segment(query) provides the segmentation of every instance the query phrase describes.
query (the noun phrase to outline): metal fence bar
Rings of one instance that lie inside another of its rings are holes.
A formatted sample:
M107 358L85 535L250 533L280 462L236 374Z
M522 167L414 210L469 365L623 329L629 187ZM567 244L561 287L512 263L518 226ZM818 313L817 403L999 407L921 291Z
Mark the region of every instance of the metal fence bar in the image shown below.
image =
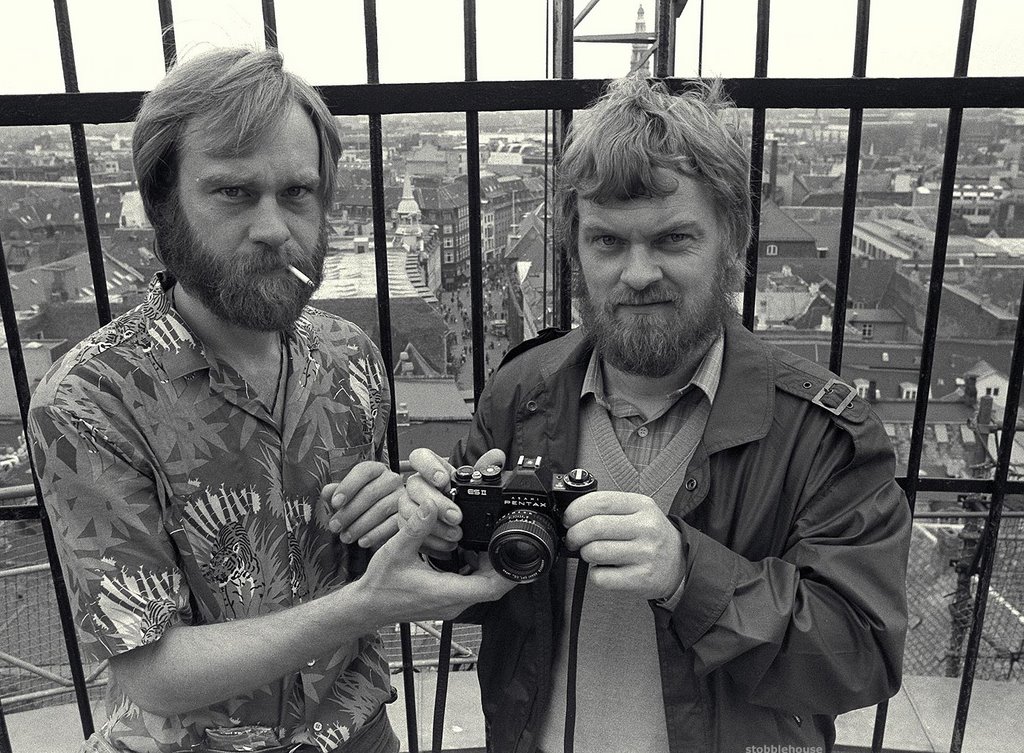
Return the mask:
M0 317L3 323L8 345L15 384L18 385L23 379L25 368L17 330L13 296L10 286L5 253L3 247L2 238L0 238ZM9 753L12 749L9 733L6 723L2 700L0 700L0 752ZM12 330L14 334L15 346L11 347L11 334Z
M976 590L950 747L950 753L961 753L985 619L985 615L1006 491L1006 485L1013 448L1017 414L1024 368L1024 304L1018 310L1016 331L998 453L994 479L996 487L990 499L989 513L981 541L982 563ZM956 65L956 75L967 76L970 47L973 32L975 0L964 0ZM1024 289L1022 289L1020 302L1024 303Z
M724 90L739 108L771 107L775 109L811 108L832 109L871 108L922 108L926 109L1024 107L1024 76L958 78L805 78L793 79L723 78ZM598 97L608 80L561 78L556 79L501 81L325 85L318 87L334 116L441 112L549 110L568 111L585 107ZM145 92L90 92L42 94L0 94L0 126L66 125L76 123L130 123L134 118ZM665 84L674 92L687 87L688 79L668 79Z
M857 195L863 118L863 109L854 107L850 112L849 119L843 200L837 266L837 278L833 317L829 369L836 374L841 374L852 251L852 242ZM866 73L870 4L870 0L858 0L853 69L853 78L863 78Z
M265 45L267 49L278 48L278 33L274 0L262 0L262 14L264 22L264 31Z
M0 700L0 752L5 753L11 753L12 749L9 732L6 723L2 700Z
M395 405L395 395L393 365L393 351L387 253L387 238L384 199L382 116L378 113L369 115L369 130L371 174L372 217L377 290L378 322L381 353L391 394L391 408L387 431L388 456L392 469L399 470L399 452ZM411 753L418 753L414 674L414 667L412 662L411 631L408 623L401 623L399 628L402 648L402 671L404 687L408 739ZM379 54L376 0L364 0L364 33L368 84L379 84Z
M982 540L982 566L976 587L971 624L965 656L950 749L950 753L961 753L973 687L996 551L1002 517L1011 517L1004 512L1005 490L1014 444L1016 420L1021 393L1021 384L1024 377L1024 305L1018 311L1014 352L1012 358L995 473L996 488L991 498ZM1020 298L1024 302L1024 287Z
M465 115L467 148L467 174L471 316L471 333L473 364L473 382L474 408L482 390L485 382L484 305L482 283L482 239L481 234L479 136L479 114L475 111L467 111ZM476 0L464 0L464 64L466 81L475 81L478 75L477 58Z
M552 53L553 75L555 79L572 80L574 57L573 50L573 0L554 0L552 18ZM571 289L572 271L568 249L556 245L553 250L553 310L554 326L568 330L571 325ZM554 108L546 106L542 109L553 109L553 157L556 164L562 152L575 107L562 104ZM601 93L599 88L588 98L576 106L584 107Z
M760 224L764 142L766 112L764 106L754 107L751 140L750 180L752 231L746 254L746 263L742 318L744 325L753 332L755 326L755 311ZM770 24L770 0L758 0L755 60L755 79L767 78L769 28Z
M81 203L83 219L99 321L101 325L109 323L111 316L96 209L96 205L84 129L82 123L71 123L70 130ZM66 91L73 94L79 92L72 36L66 0L54 0L55 13L62 68Z
M161 30L161 36L165 70L169 70L175 63L177 55L172 6L171 0L157 0Z
M654 76L660 78L666 78L674 75L674 61L671 56L674 49L673 41L675 34L675 15L673 11L674 0L657 0L656 8L657 14L655 23L656 37L653 47L654 51Z
M398 444L394 405L394 393L392 319L390 305L390 286L388 265L387 229L385 212L382 122L380 115L370 116L369 122L372 210L379 338L381 353L391 394L391 415L388 426L387 441L389 457L394 469L398 468ZM367 76L371 83L379 82L379 67L375 0L364 0L366 50L367 54Z
M906 491L912 510L915 506L923 444L925 423L940 310L950 220L952 212L952 197L957 165L963 112L963 108L951 108L949 114L931 265L931 272L923 338L917 395L907 470L908 485ZM954 76L960 78L967 76L976 0L964 0L963 5Z
M50 522L42 503L42 496L32 454L30 449L29 459L36 505L36 516L40 521L63 635L74 685L83 734L87 737L93 733L93 721L86 688L86 683L66 586L60 566L56 544ZM13 376L23 430L28 426L28 410L31 396L16 317L6 257L0 240L0 308ZM0 720L4 715L0 707Z

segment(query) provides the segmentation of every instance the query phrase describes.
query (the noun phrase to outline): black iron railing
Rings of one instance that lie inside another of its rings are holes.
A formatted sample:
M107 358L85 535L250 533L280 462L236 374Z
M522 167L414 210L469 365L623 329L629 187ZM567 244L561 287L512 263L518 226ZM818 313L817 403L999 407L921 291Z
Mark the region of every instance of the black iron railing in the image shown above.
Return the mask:
M841 371L863 118L865 108L941 108L949 113L918 385L907 474L899 479L913 508L921 491L987 495L990 499L982 543L985 552L995 552L1006 496L1024 492L1024 482L1010 479L1010 464L1024 364L1024 307L1020 308L994 476L986 479L923 479L920 470L963 113L972 108L1024 107L1024 77L967 77L977 0L963 0L955 67L952 76L939 78L865 78L871 0L858 0L853 65L851 78L772 79L767 76L770 0L758 0L754 78L727 78L724 85L738 107L752 109L751 149L754 237L748 250L743 315L746 326L753 327L765 121L767 109L814 108L849 110L849 123L830 357L831 370ZM474 314L472 327L474 395L478 397L485 380L478 112L540 110L553 112L553 152L558 156L572 112L589 104L601 91L603 80L573 80L573 0L551 0L552 80L477 82L476 2L464 0L465 82L423 84L379 84L376 0L364 0L367 84L320 87L334 115L368 115L380 345L386 363L393 363L384 199L382 114L464 111L467 134L470 240L470 283ZM0 95L0 126L67 125L70 130L98 317L105 324L111 316L84 126L88 123L131 122L144 93L79 93L67 0L53 0L66 93L33 95ZM85 678L51 528L33 472L32 504L0 505L0 521L40 520L84 733L93 731ZM959 753L963 744L994 556L983 557L966 650L950 752ZM3 244L0 237L0 307L23 426L26 418L30 393ZM686 2L658 0L655 73L677 89L686 83L672 78L676 18ZM553 267L556 324L567 327L570 321L570 275L567 257L556 250ZM405 625L402 635L410 748L417 750L410 633ZM157 0L165 67L174 64L176 48L171 0ZM278 39L274 0L262 0L266 46L275 46ZM886 704L878 708L872 749L880 752L885 733ZM392 418L387 444L393 464L398 462L397 428ZM11 747L0 707L0 751Z

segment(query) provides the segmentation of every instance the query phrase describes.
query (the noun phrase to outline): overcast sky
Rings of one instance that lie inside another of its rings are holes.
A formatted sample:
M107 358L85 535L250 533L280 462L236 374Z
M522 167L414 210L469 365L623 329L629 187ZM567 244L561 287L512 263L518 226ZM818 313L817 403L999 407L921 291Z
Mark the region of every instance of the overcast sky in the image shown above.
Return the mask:
M156 0L68 0L81 91L145 90L151 88L163 72ZM378 0L381 81L386 83L464 80L461 0ZM363 83L366 78L362 9L364 0L278 0L276 7L280 44L287 66L315 84ZM873 0L871 11L868 76L946 76L952 74L961 0ZM851 73L856 0L772 0L769 76L847 76ZM64 91L52 0L0 0L0 93L40 93ZM545 0L477 0L479 79L540 79L545 77ZM261 0L173 0L177 47L183 57L212 44L263 45ZM740 77L753 75L757 0L705 0L703 73ZM978 0L970 75L1024 76L1024 2L1020 0ZM630 45L575 44L576 78L615 77L628 71ZM602 0L576 30L576 34L632 32L640 0ZM690 0L678 26L676 76L696 75L700 0ZM655 0L642 0L650 29L654 26ZM586 5L585 0L576 0L577 11Z

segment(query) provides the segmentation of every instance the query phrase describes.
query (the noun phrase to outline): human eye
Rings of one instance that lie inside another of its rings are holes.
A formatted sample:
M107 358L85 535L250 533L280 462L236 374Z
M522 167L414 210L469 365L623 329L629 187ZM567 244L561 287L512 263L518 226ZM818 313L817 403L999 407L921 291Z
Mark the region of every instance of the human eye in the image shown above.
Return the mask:
M216 189L215 192L225 198L232 199L242 198L245 194L244 188L238 186L223 186Z
M606 234L602 234L600 235L596 235L592 237L591 242L594 246L601 248L612 248L616 246L619 239L612 235Z
M661 245L670 249L679 248L686 248L693 244L695 240L695 236L692 232L679 231L668 233L661 238Z
M288 198L299 199L312 195L314 193L314 189L309 186L301 185L296 185L285 189L284 193Z

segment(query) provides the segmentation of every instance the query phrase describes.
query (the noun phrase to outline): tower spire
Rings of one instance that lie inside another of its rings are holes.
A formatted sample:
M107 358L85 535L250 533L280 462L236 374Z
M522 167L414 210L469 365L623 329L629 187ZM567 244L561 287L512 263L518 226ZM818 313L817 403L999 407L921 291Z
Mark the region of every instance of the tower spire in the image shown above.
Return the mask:
M648 48L642 43L634 43L632 46L632 52L630 68L630 72L642 71L648 76L652 76L650 57L645 61L641 63ZM646 32L645 12L641 2L638 8L635 30L637 33Z

